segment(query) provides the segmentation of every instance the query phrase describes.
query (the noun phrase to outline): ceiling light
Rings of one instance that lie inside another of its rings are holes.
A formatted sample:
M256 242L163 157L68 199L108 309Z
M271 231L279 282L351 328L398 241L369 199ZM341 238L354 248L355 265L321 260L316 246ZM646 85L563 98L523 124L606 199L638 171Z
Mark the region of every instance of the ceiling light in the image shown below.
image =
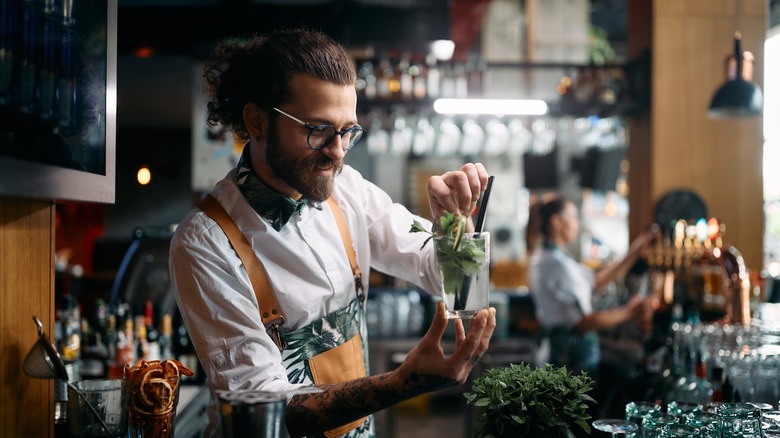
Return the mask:
M713 119L736 118L741 118L761 115L763 110L763 95L758 85L752 81L753 57L751 52L741 50L741 34L737 31L734 36L734 54L729 56L726 61L726 80L715 93L709 105L708 116Z
M501 115L545 115L548 111L548 106L543 100L523 99L446 99L442 98L435 101L433 105L434 110L440 114L471 114L476 115L480 114Z
M450 40L435 40L431 45L431 51L438 61L449 61L452 57L455 49L455 45L454 41Z

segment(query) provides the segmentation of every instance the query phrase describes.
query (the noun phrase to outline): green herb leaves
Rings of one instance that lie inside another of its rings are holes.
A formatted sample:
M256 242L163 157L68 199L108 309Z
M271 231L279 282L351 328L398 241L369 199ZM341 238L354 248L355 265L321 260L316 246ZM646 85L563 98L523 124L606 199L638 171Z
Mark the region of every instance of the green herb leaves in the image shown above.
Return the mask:
M467 226L468 216L456 215L450 212L445 212L439 219L438 224L439 236L436 251L439 264L449 264L456 267L467 275L473 275L478 272L485 259L485 252L471 241L469 245L462 245L464 234ZM435 222L431 231L427 231L419 221L414 220L410 230L411 233L422 232L430 234L423 244L421 250L432 238L436 237L437 226Z
M446 212L440 216L438 230L441 230L440 235L445 236L451 236L456 239L452 249L457 250L461 239L466 229L468 217L460 215L456 215L450 212ZM410 231L412 233L421 232L431 234L424 242L421 249L428 243L428 241L436 235L437 225L435 221L430 231L426 230L418 220L414 219Z
M527 364L521 363L499 368L488 369L474 381L471 391L464 394L467 404L477 406L478 415L483 421L474 434L478 437L496 437L523 436L546 437L565 437L568 430L576 425L590 434L590 427L588 423L587 404L596 402L588 393L592 389L593 381L584 371L579 375L572 374L564 367L556 368L549 364L544 368L533 368Z

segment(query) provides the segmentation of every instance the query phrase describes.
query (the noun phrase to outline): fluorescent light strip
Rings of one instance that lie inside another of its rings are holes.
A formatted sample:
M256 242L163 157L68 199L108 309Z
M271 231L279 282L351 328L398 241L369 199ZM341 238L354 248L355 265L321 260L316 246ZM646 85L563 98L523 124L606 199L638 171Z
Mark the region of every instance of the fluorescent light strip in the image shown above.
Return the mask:
M523 99L437 99L433 105L435 111L440 114L480 114L503 115L545 115L548 111L548 106L543 100Z

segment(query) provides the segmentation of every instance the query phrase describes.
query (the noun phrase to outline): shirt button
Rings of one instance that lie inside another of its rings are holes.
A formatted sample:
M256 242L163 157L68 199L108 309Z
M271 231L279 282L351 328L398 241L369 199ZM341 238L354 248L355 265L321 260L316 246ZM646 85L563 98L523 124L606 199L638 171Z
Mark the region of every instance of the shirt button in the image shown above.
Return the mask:
M216 356L214 360L215 365L219 367L223 366L225 363L226 362L224 357L222 356Z

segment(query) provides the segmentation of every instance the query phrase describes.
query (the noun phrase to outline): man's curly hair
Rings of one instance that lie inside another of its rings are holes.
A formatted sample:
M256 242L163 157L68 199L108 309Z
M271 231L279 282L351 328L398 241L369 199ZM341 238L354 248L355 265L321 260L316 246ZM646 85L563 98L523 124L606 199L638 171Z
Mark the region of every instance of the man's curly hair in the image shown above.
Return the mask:
M356 82L356 74L354 64L342 46L328 36L318 31L303 29L282 29L263 35L256 35L247 40L231 39L224 40L217 46L214 58L207 62L203 70L204 85L209 95L207 123L212 126L220 124L244 140L248 139L248 132L242 116L244 106L248 103L254 103L262 109L269 110L274 106L279 106L290 98L290 82L294 75L302 74L340 85L350 85Z

